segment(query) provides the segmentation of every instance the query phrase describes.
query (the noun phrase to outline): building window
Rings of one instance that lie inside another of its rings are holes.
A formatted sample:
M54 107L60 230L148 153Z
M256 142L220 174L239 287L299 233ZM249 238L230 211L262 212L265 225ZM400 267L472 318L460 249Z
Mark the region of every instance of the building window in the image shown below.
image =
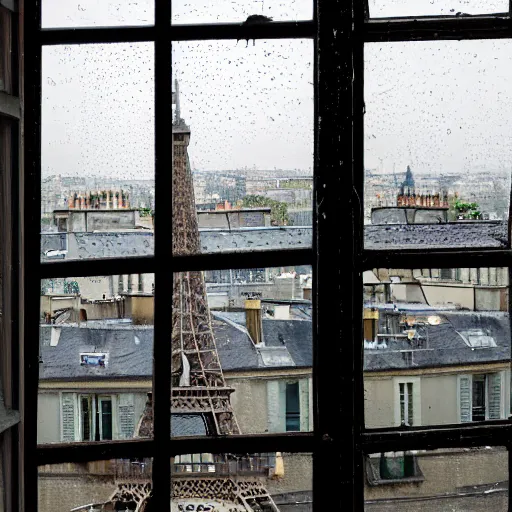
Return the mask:
M413 417L413 384L409 382L407 383L400 383L400 425L411 426L414 424Z
M420 390L421 382L419 377L394 378L395 400L395 426L417 426L421 425L421 395Z
M277 432L310 431L310 416L309 412L310 402L310 378L304 378L292 381L278 380L272 380L267 382L267 406L268 432Z
M299 389L299 385L298 381L293 383L286 383L286 431L300 431L300 410Z
M366 473L368 484L371 486L390 484L402 482L420 482L424 480L424 477L415 454L408 452L398 452L394 453L390 452L388 453L373 454L366 458Z
M502 372L487 374L459 375L459 414L461 422L467 422L500 419L505 417L502 381L504 377Z
M89 441L112 440L113 429L112 426L113 419L112 410L112 397L108 396L94 395L80 395L80 419L79 430L81 433L80 440L85 441Z

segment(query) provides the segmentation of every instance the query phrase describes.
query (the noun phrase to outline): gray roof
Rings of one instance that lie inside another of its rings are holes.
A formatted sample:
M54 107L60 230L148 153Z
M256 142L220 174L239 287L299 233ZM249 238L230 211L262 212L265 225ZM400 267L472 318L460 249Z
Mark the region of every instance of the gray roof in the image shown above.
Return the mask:
M58 326L44 325L40 326L41 348L40 380L61 380L119 378L148 378L152 377L153 353L153 330L151 326L138 326L113 324L102 328L62 324ZM265 320L263 326L267 349L271 356L265 353L265 347L256 348L242 325L213 318L212 322L220 359L223 370L230 371L276 367L296 367L311 366L311 322L299 321ZM105 367L80 365L80 354L90 352L108 354L108 361ZM59 331L58 343L51 346L52 330Z
M365 248L372 250L407 248L445 248L449 247L468 248L505 248L507 239L507 221L476 221L474 222L456 222L444 224L392 225L368 225L364 226ZM277 249L310 248L312 241L312 226L298 227L287 226L279 227L244 228L228 230L224 229L200 229L201 253L214 253L269 250ZM101 258L152 255L154 251L153 231L136 230L123 232L101 232L69 233L68 238L68 253L65 259ZM66 246L63 233L42 233L41 238L41 257L44 262L47 258L44 251L61 249Z
M278 367L312 367L312 322L305 320L282 320L264 319L262 322L264 346L255 347L246 333L245 314L241 312L211 312L214 319L214 330L220 359L224 370L233 370Z
M153 354L153 327L113 325L107 328L94 328L72 325L53 326L41 325L40 332L42 345L41 350L40 379L45 380L97 379L112 378L122 379L150 378L152 374ZM364 371L381 371L397 369L418 368L510 361L510 330L508 314L500 312L481 313L475 312L455 312L437 311L442 320L441 325L427 325L421 328L422 338L429 341L419 346L411 346L408 341L389 341L385 349L364 349ZM212 322L221 364L224 371L257 370L312 366L312 322L303 320L263 320L264 346L254 346L246 331L243 319L237 314L212 312ZM459 332L472 329L485 331L496 341L496 347L473 348L467 345ZM84 352L108 353L108 364L104 367L81 366L80 354ZM51 345L51 329L60 331L59 343Z
M455 247L460 248L474 248L478 247L493 248L505 248L507 240L507 221L475 221L473 222L456 222L444 224L391 225L365 225L365 248L375 250L406 248L414 249Z
M509 361L511 356L510 351L510 333L509 314L500 312L438 312L437 316L441 317L442 321L441 325L428 325L422 328L421 334L427 342L422 348L416 348L410 345L408 341L388 341L388 348L380 349L364 349L364 371L381 371L398 369L434 367ZM477 329L489 332L496 342L496 347L473 348L467 345L463 338L458 332L470 329ZM409 351L408 355L399 351ZM412 360L410 356L412 351Z
M40 329L41 349L40 379L93 379L114 378L147 378L152 376L153 354L153 328L115 325L109 328L94 328L66 325L58 326L42 325ZM108 364L104 367L82 366L80 362L80 354L86 352L108 353ZM53 328L61 332L56 346L51 346L51 332Z

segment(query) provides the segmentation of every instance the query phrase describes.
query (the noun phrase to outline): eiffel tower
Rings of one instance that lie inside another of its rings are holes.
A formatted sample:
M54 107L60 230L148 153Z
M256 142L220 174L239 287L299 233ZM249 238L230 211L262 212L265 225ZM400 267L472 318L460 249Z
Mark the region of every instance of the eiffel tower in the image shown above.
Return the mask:
M241 434L230 400L230 395L234 390L226 385L218 354L210 316L203 273L199 271L176 273L173 282L171 388L171 424L178 415L199 415L203 418L207 435ZM172 479L172 511L251 512L279 512L261 480L233 475L220 476L213 472L210 476L188 474ZM179 98L179 86L176 80L173 102L176 106L173 128L173 255L187 255L200 253L200 242L193 187L193 181L187 150L190 138L190 129L181 117ZM151 483L149 477L146 481L117 481L117 488L102 510L133 510L137 512L150 512ZM137 428L136 437L151 437L153 433L152 395L148 392L148 401ZM251 457L243 455L244 467L252 467ZM222 460L236 460L241 458L225 454Z

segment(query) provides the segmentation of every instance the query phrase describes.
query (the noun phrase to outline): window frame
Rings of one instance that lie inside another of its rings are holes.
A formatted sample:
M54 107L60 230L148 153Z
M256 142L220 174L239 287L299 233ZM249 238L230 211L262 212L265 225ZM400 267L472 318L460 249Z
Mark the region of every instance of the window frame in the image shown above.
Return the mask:
M365 42L491 38L512 38L511 16L435 17L368 19L368 0L314 0L314 20L303 22L276 22L266 25L243 26L232 23L171 26L171 3L167 0L155 0L155 26L140 27L41 29L41 2L22 2L23 25L20 34L28 33L23 60L23 96L24 152L19 174L20 188L16 208L20 221L16 246L21 254L20 274L15 280L19 301L21 368L20 509L37 511L37 466L62 462L77 462L118 458L153 458L153 497L162 510L169 508L171 456L190 453L267 452L313 452L314 507L322 511L324 503L337 510L364 510L364 455L377 452L480 446L506 446L510 449L512 424L507 420L465 425L378 429L364 429L362 271L378 268L406 268L507 267L510 281L512 257L510 239L506 249L370 251L363 249L364 145L363 123L364 46ZM39 262L39 225L41 189L40 151L41 57L43 45L118 42L155 41L155 176L156 204L166 204L166 197L172 186L169 140L172 136L171 41L291 37L313 39L315 50L315 149L314 160L313 249L184 256L171 256L172 219L163 215L155 222L155 256L104 260ZM173 284L167 261L172 260L172 272L303 265L313 266L313 343L314 347L313 400L314 432L219 438L169 438L170 344L157 342L165 338L171 299L164 292ZM39 279L52 277L105 275L155 273L155 328L153 393L154 405L154 439L97 443L74 443L37 447L37 425L38 353L32 341L38 338ZM340 291L333 301L332 291L334 283ZM331 319L341 318L339 325Z

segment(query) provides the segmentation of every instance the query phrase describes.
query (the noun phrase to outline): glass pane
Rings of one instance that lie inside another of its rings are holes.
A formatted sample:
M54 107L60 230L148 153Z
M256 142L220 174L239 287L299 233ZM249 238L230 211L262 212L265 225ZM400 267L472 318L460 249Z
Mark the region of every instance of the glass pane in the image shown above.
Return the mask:
M511 410L510 349L511 344L508 305L508 268L489 268L431 269L375 269L363 273L363 288L365 423L367 428L418 426L461 423L508 418Z
M48 443L128 439L147 436L139 423L147 409L152 388L154 299L153 290L154 276L150 274L139 275L82 277L42 280L41 285L39 389L38 402L38 443Z
M154 24L154 0L137 0L136 2L123 0L42 0L42 28L49 28L72 27L131 26L150 25Z
M312 454L306 453L295 454L280 452L251 454L226 454L216 455L203 453L177 456L171 460L172 486L171 512L176 512L180 510L191 511L207 510L211 511L236 510L272 512L296 510L300 512L312 511Z
M268 432L309 431L313 429L312 399L312 374L311 267L287 267L243 270L226 270L175 274L173 299L172 332L172 399L171 436L264 433Z
M506 85L512 77L512 49L510 41L481 40L366 44L365 49L365 103L365 248L370 249L472 247L505 248L508 238L507 228L510 191L510 164L512 160L512 146L509 139L509 120L512 113L512 92ZM486 101L490 94L495 101Z
M39 466L38 471L38 511L43 512L94 512L143 510L151 491L152 459L115 459L117 460L94 461L83 463L69 463Z
M175 253L214 252L300 248L311 246L312 216L313 115L313 41L298 40L260 41L246 48L246 43L215 41L173 44L173 70L175 79L173 144L174 154L174 230L173 245ZM191 200L192 194L195 198L195 212Z
M146 255L153 253L154 169L154 93L153 66L154 54L152 43L134 43L44 47L42 61L42 155L41 260L97 258Z
M308 20L312 19L313 11L313 0L287 0L276 2L261 0L240 0L236 2L229 0L217 0L213 2L209 0L172 0L172 23L176 24L193 23L210 23L229 22L240 23L244 21L250 16L266 16L275 21L287 21ZM250 18L255 22L261 21L255 18Z
M508 12L508 1L506 0L439 0L369 0L369 8L370 16L375 18L384 17L419 16L423 16L427 15L434 16L441 15L458 16L482 14L503 13Z
M508 510L508 462L506 447L479 447L477 448L424 450L414 450L402 452L375 453L365 457L365 510L379 512L407 512L411 510L425 512L463 511L468 512L478 512L486 510Z
M182 455L171 459L172 484L171 507L172 512L197 510L214 511L234 510L274 512L295 509L300 502L300 511L312 510L312 455L308 453L293 454L282 452L252 454L200 454ZM58 464L39 467L39 512L46 512L92 512L102 512L112 510L142 510L151 491L152 459L118 459L116 460ZM245 493L250 487L250 497ZM65 481L66 491L62 490Z

